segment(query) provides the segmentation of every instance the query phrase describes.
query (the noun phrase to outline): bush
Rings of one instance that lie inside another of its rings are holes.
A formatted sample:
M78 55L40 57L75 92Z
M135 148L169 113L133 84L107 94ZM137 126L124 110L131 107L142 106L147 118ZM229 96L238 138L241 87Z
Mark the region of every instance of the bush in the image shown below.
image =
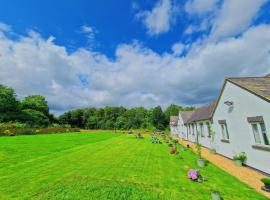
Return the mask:
M34 128L18 128L6 129L0 128L0 136L8 136L23 135L27 135L44 134L61 133L76 132L80 132L80 129L78 128L40 128L42 129Z
M0 129L9 129L22 128L26 128L28 127L27 124L22 123L18 122L10 122L6 123L0 123Z
M170 151L169 149L170 153L171 154L176 154L177 153L177 149L174 145L174 147L170 147Z
M262 182L266 185L269 185L270 183L270 178L262 178L261 181Z
M233 159L236 160L240 160L241 162L245 162L247 158L246 153L244 152L240 152L242 153L234 154Z

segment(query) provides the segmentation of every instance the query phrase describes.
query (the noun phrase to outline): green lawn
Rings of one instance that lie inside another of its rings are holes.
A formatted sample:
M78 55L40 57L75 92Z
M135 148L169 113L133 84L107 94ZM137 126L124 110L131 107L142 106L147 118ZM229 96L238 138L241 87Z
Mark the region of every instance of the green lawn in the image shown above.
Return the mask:
M193 182L187 179L187 171L191 168L197 168L195 160L196 156L190 151L181 152L183 159L179 160L176 155L169 155L168 148L165 144L154 144L150 143L149 138L138 140L132 135L105 133L74 133L70 134L61 134L26 136L8 137L0 137L0 199L55 199L59 200L64 199L76 200L87 199L113 199L117 200L136 199L140 199L205 200L210 199L210 190L218 190L222 193L224 200L262 200L267 198L260 195L243 183L211 164L201 170L202 174L208 177L208 182L200 183Z

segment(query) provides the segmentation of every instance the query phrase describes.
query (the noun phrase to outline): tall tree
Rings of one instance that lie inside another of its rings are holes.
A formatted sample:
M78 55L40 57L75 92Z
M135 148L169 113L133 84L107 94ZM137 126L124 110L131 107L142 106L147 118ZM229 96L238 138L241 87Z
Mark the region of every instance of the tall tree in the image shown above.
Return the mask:
M165 112L167 124L169 122L170 118L170 116L178 116L180 110L184 109L183 108L174 104L172 104L168 106Z
M160 106L158 106L153 109L152 118L152 122L153 124L157 129L164 130L166 126L166 117L162 110Z
M30 109L38 111L42 113L47 116L49 115L49 109L48 104L45 98L46 97L44 97L40 95L31 95L33 96L29 96L25 97L21 104L22 104L22 109Z
M0 113L9 112L11 112L18 111L19 107L19 102L16 98L16 95L13 89L2 85L0 83Z

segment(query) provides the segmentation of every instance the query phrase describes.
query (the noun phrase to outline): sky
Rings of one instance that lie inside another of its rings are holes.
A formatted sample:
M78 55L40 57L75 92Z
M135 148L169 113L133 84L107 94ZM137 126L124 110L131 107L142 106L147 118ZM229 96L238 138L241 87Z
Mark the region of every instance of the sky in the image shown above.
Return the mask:
M252 76L262 76L270 73L270 0L111 0L38 0L14 0L0 1L0 83L15 89L18 98L38 94L45 96L53 113L59 114L71 109L87 107L119 106L132 107L138 106L153 107L157 105L164 107L172 103L185 106L192 105L198 106L215 100L218 96L225 77Z

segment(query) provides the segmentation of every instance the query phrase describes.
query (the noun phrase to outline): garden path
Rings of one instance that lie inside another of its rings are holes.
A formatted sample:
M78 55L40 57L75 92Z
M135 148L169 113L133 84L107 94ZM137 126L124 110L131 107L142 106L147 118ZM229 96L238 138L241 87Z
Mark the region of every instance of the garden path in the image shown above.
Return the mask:
M218 154L211 154L209 150L209 149L202 147L202 155L209 161L220 168L234 176L238 179L247 184L251 187L253 188L260 193L270 198L270 193L261 190L261 186L263 186L263 184L260 180L260 179L265 177L265 175L251 168L247 167L238 167L234 165L233 161L225 157ZM191 142L187 141L182 141L182 143L186 145L189 144L192 149L195 149L195 145Z

